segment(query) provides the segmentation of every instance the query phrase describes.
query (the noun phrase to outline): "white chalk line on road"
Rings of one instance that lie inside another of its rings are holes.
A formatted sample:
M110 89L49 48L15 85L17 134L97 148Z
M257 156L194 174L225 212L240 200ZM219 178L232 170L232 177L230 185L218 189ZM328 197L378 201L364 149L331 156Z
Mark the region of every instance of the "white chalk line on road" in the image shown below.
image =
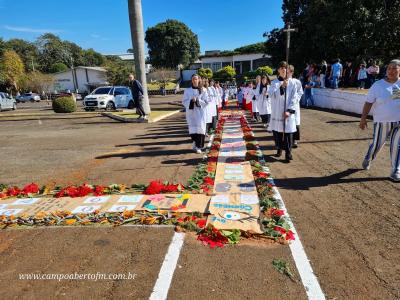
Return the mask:
M181 249L183 245L184 237L184 233L175 232L162 265L156 282L152 293L149 298L151 300L163 300L167 299L168 292L172 281L173 276L180 254Z
M306 254L297 232L292 221L281 196L277 188L275 186L273 189L275 194L274 199L278 202L280 207L285 213L288 222L292 228L291 229L295 235L295 240L291 242L289 246L294 260L307 294L309 300L322 300L326 299L324 294L320 286L317 278L314 273L309 260Z

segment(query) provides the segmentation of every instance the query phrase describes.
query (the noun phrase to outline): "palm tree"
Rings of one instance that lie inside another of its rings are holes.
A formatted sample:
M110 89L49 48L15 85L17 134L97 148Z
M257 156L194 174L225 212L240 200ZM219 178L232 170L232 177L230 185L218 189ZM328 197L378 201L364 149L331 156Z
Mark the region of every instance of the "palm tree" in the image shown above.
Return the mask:
M143 88L144 93L143 106L146 114L150 114L151 111L148 97L145 67L144 40L143 20L141 0L128 0L129 20L130 20L131 36L134 56L136 77L141 83Z

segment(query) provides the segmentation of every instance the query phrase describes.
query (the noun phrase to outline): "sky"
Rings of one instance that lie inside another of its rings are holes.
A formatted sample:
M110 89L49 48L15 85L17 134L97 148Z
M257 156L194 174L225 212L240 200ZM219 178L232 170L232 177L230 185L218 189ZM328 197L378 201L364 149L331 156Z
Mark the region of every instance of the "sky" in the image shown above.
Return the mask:
M13 38L18 38L33 41L44 32L51 32L57 35L62 39L71 41L86 49L92 48L103 54L121 54L131 47L131 43L127 0L0 0L0 37L6 40ZM277 27L283 27L281 6L283 0L204 0L200 1L188 0L142 0L144 30L168 19L176 19L186 24L198 36L202 54L206 50L229 50L249 44L264 41L263 33Z

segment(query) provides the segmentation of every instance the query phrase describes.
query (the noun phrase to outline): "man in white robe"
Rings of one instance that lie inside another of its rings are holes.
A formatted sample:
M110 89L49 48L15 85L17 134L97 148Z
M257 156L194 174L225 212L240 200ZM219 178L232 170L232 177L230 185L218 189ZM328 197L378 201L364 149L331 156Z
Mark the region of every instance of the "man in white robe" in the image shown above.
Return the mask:
M296 131L296 118L295 116L297 103L300 99L298 96L296 83L291 79L286 78L286 70L287 66L286 62L281 62L278 70L279 76L271 84L268 91L269 96L271 99L271 120L268 128L273 131L277 152L276 156L279 157L282 155L282 150L285 150L285 157L286 163L293 159L291 152L292 147L293 135Z

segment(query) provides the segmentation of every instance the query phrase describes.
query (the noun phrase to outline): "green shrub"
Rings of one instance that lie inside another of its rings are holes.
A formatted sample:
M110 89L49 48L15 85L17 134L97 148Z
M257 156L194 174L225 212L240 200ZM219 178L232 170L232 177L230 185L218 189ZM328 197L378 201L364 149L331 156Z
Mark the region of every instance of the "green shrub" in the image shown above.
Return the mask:
M59 113L71 113L76 111L77 109L76 103L72 97L62 97L55 99L52 103L52 105L54 112Z

